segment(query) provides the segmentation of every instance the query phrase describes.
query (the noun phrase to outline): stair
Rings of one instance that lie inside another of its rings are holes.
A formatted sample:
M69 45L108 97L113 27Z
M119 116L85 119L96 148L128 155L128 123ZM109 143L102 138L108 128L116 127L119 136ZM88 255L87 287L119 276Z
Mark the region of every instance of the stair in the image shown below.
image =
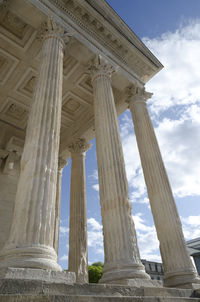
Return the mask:
M200 298L193 298L171 297L127 297L123 296L121 297L99 296L90 296L86 295L78 296L74 296L52 295L50 296L46 295L42 295L38 296L34 295L0 295L0 302L199 302Z
M144 287L138 288L129 286L121 285L88 284L75 284L53 283L36 280L22 280L0 279L0 302L130 302L200 302L200 292L189 289L183 289L156 287Z

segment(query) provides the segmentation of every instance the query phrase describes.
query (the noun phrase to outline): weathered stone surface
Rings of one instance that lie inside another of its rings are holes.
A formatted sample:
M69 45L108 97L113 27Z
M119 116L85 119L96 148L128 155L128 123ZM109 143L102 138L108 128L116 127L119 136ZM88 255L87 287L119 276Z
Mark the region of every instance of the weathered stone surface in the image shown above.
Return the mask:
M75 141L69 146L69 150L71 153L72 162L71 169L71 180L70 203L70 219L69 242L69 252L68 267L69 271L75 272L77 282L84 283L88 283L88 258L87 235L87 224L86 201L86 191L85 168L85 152L90 146L85 139L81 138Z
M36 280L54 283L72 284L76 282L76 280L75 273L71 272L67 272L61 271L63 272L52 271L39 269L21 268L7 268L3 269L0 269L0 279L5 279L26 280Z
M92 76L94 99L96 146L98 167L99 185L104 241L104 247L105 261L101 283L108 283L123 279L134 278L151 279L146 273L144 267L141 262L138 247L134 223L132 217L132 208L129 199L129 195L128 184L125 170L125 166L121 140L119 130L117 116L111 82L111 76L115 69L99 55L90 68Z
M104 1L52 1L50 6L47 1L30 0L12 1L3 13L8 16L8 20L1 18L0 56L2 61L0 72L1 95L0 106L1 123L0 144L3 149L10 134L19 130L19 136L24 139L27 119L29 114L28 132L22 161L22 172L19 179L15 211L13 216L13 204L18 180L16 176L9 185L10 175L2 180L5 174L0 179L0 213L0 250L8 237L12 216L13 218L12 230L8 243L1 256L2 268L10 265L43 268L60 270L57 261L59 219L59 198L55 201L55 196L59 197L59 190L56 195L56 180L60 182L60 177L57 173L57 167L61 106L63 113L60 153L69 155L66 147L77 137L93 138L93 124L94 110L91 84L88 76L85 72L85 66L100 49L112 64L121 66L112 84L114 89L117 112L119 113L125 110L127 106L121 96L126 85L136 82L143 83L154 75L162 66L157 60ZM124 164L111 85L106 74L111 67L104 63L98 71L93 82L100 81L95 87L95 94L100 104L95 100L95 111L103 117L95 125L97 135L102 135L98 151L105 150L99 163L100 181L105 183L100 185L105 242L106 262L103 282L130 282L126 279L138 276L147 278L140 262L134 227L131 216L126 177L124 171ZM54 24L50 24L50 36L43 44L36 40L36 30L48 15L53 13L67 30L72 29L75 37L69 47L64 62L64 77L62 75L63 51L62 28L53 33ZM66 296L68 289L64 284L48 284L44 282L39 285L29 284L27 290L30 294L33 287L40 293L55 295L54 288L59 296L61 289ZM135 295L141 295L141 288L113 290L113 295L119 295L123 292L135 291ZM14 163L6 160L4 156L0 158L1 170L5 170ZM102 17L105 13L109 18L106 29ZM108 287L97 287L99 294L103 288L109 293ZM194 281L193 269L189 276L190 282ZM54 209L57 209L55 228L51 227L55 224ZM38 75L38 65L39 57L42 61ZM135 286L143 286L141 279ZM138 48L133 47L129 41L133 41ZM69 290L75 293L77 287L73 287ZM14 155L10 149L8 159ZM7 279L0 282L6 286ZM84 288L80 287L81 293L85 294ZM39 79L35 90L36 77ZM62 82L64 78L64 83L62 97ZM5 186L6 195L2 195ZM186 267L189 262L186 256ZM34 109L29 113L31 105ZM193 287L193 283L185 285ZM19 293L18 286L15 293ZM123 260L119 255L124 255ZM178 284L171 282L173 286ZM31 301L31 295L27 300ZM60 8L62 11L62 22ZM92 291L90 286L88 292Z
M5 294L36 295L59 295L68 296L66 295L75 296L114 296L119 296L130 297L142 296L155 297L153 296L162 297L177 297L188 298L194 296L194 291L190 289L175 289L159 287L138 287L118 285L86 284L69 284L50 282L42 282L38 280L26 280L0 279L0 294ZM197 298L199 293L196 293Z
M59 241L60 223L60 217L61 199L61 192L62 176L62 172L64 167L67 163L68 162L60 157L59 156L58 162L57 181L56 197L55 210L55 215L54 234L54 241L53 245L55 250L58 256L59 245Z
M93 296L89 296L91 297L85 296L53 296L33 296L35 295L27 296L19 296L15 295L3 296L0 295L0 301L3 302L199 302L200 300L195 298L177 298L155 297L115 297L97 296L99 297Z
M174 199L169 181L159 148L152 123L148 113L146 101L153 95L138 87L133 87L129 91L129 107L132 115L137 142L141 159L142 166L153 216L158 238L160 243L160 248L162 260L164 268L164 286L175 287L191 286L191 283L196 283L200 285L200 280L190 258L186 245L183 233L180 219Z
M109 283L118 284L129 286L140 288L141 287L162 287L164 282L155 280L147 279L138 278L135 278L131 279L121 279Z
M62 269L57 263L57 255L54 249L54 230L57 175L59 146L60 136L62 97L63 63L64 39L64 30L53 20L49 17L44 36L44 40L41 53L41 61L37 83L35 90L33 103L29 117L24 148L21 161L21 167L16 196L12 224L9 237L5 245L0 254L0 267L22 267L48 269L58 271Z
M194 294L195 296L200 298L200 289L196 289L194 292Z

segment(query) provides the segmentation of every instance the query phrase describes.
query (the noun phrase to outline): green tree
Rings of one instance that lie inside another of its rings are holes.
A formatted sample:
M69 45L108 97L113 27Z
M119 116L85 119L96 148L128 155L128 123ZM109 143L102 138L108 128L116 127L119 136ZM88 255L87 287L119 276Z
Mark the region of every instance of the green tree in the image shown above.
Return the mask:
M103 263L101 262L98 262L94 263L90 266L88 266L89 282L90 283L98 283L98 282L100 279L102 275Z

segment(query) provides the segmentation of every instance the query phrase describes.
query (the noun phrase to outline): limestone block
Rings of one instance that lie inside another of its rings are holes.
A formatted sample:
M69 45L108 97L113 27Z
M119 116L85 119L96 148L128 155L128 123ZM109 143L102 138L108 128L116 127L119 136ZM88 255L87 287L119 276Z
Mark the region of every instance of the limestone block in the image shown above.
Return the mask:
M122 301L141 301L148 302L153 301L165 302L169 301L174 302L198 301L198 295L195 291L186 289L175 289L159 287L140 287L117 285L87 284L73 284L59 283L35 280L11 279L0 279L0 301L9 301L13 302L30 301L53 301L51 302L60 301L80 302L87 301L111 301L115 302Z
M62 272L46 270L39 269L21 268L7 268L3 269L0 269L0 279L5 279L26 280L37 280L44 281L52 283L57 283L72 284L76 282L76 278L75 273L71 272L66 272L62 271Z

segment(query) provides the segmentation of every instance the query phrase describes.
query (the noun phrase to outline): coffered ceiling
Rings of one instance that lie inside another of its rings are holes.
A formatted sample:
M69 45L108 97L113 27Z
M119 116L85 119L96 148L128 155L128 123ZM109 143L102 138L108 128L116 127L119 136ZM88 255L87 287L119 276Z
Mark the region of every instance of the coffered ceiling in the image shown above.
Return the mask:
M42 43L38 36L38 32L42 21L46 20L47 16L39 11L35 14L36 8L30 7L28 1L21 0L24 4L21 9L16 10L16 3L20 4L18 0L3 1L9 4L0 7L0 118L1 124L9 125L10 129L17 129L21 132L21 136L25 138L25 133L29 112L33 97L34 89L37 80L38 70L40 60ZM68 146L74 138L83 137L90 140L94 135L93 104L93 93L91 81L88 71L88 64L95 55L93 50L74 35L68 44L65 51L63 66L63 99L62 114L61 137L61 142L60 153L65 154ZM118 114L125 110L127 105L124 101L123 92L125 88L130 82L122 72L116 72L112 80L113 88ZM147 71L141 69L141 64L139 61L135 63L135 69L138 74ZM123 46L117 45L120 51L125 51ZM93 27L99 24L95 18L96 23L91 25ZM109 32L107 31L107 39L109 38ZM145 68L150 69L148 63ZM75 12L80 13L83 9ZM0 137L0 148L2 144ZM48 2L43 0L40 2ZM36 22L37 17L39 21ZM65 3L71 3L70 1ZM90 23L92 22L90 17Z

